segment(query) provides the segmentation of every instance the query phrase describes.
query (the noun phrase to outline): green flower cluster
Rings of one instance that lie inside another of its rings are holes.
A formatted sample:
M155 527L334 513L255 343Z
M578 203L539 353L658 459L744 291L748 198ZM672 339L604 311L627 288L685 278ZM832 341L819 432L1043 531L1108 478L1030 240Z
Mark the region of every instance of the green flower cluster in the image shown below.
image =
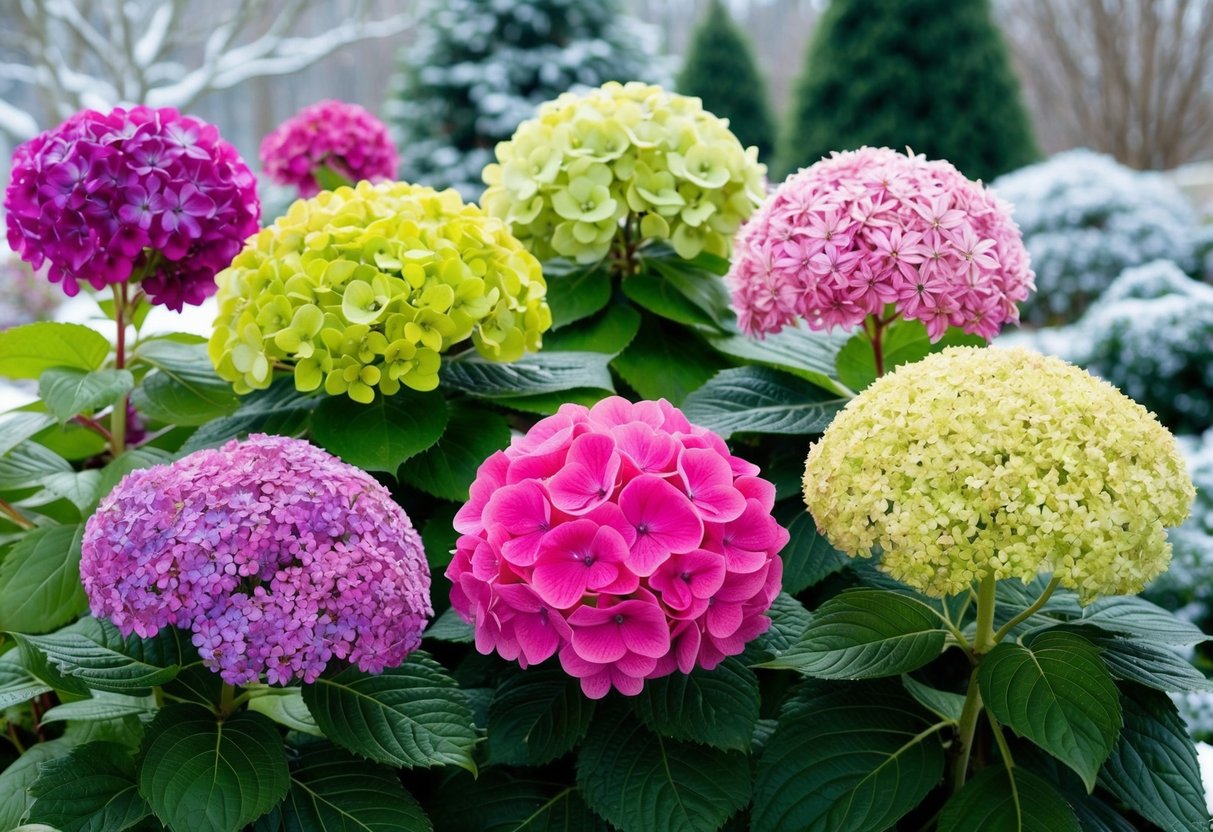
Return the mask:
M404 386L422 391L436 388L442 352L470 337L482 356L507 362L541 346L541 335L552 323L540 263L513 237L503 223L460 199L457 193L401 183L372 184L366 181L295 202L284 216L252 238L228 269L217 275L219 312L208 350L217 372L241 393L268 387L275 366L292 367L299 391L323 390L369 404L376 388L389 396Z
M809 452L804 483L806 504L831 544L853 556L881 555L880 567L897 579L929 595L943 597L960 592L986 577L1030 579L1046 571L1077 592L1084 604L1100 594L1134 593L1166 569L1171 556L1165 528L1180 525L1190 510L1195 492L1173 438L1150 413L1112 386L1063 361L1024 350L954 348L902 367L877 381L847 405Z
M723 121L702 108L700 99L668 93L659 87L632 81L626 85L610 82L585 94L566 93L542 105L536 118L523 122L510 140L496 145L497 164L487 165L482 176L489 186L481 201L488 214L507 220L516 235L542 260L562 255L586 264L604 258L622 229L641 238L668 239L680 257L691 259L704 250L727 258L734 233L765 197L765 165L758 163L756 147L745 149Z

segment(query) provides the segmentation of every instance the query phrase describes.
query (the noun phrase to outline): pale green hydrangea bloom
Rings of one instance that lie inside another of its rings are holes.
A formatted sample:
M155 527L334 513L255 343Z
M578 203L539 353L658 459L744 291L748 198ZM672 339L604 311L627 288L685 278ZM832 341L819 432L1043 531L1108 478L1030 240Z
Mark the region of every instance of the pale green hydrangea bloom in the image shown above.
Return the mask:
M931 596L942 597L961 592L986 576L1030 580L1040 573L1050 573L1088 602L1098 595L1134 593L1166 569L1171 556L1165 528L1179 525L1189 513L1195 492L1173 437L1150 413L1112 386L1063 361L1021 349L953 348L900 368L875 382L845 408L809 452L804 483L806 502L820 529L835 547L855 557L881 553L880 567L893 577Z
M541 347L541 335L552 324L540 263L514 238L501 220L486 216L477 206L463 203L457 193L401 183L361 183L295 202L284 216L252 238L228 269L217 275L219 312L208 349L219 376L232 382L238 394L268 387L275 365L292 367L299 391L323 390L362 402L373 401L376 389L389 396L404 386L422 391L436 388L442 352L470 337L482 356L508 362Z
M496 146L497 163L486 166L483 176L489 186L481 201L487 212L508 222L515 233L541 260L563 255L585 264L604 258L625 224L647 239L668 239L680 257L690 259L705 251L727 258L735 232L765 197L765 166L757 161L757 148L744 148L728 128L728 122L704 110L699 99L666 92L656 85L610 82L585 94L566 93L542 105L536 118L521 123L511 139Z

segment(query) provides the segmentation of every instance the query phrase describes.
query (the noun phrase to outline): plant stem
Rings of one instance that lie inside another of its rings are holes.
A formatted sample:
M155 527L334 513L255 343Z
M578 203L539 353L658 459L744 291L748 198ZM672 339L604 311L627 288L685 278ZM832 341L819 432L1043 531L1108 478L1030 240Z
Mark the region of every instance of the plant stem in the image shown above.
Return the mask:
M10 741L17 750L19 754L24 754L27 750L21 741L16 731L16 727L12 722L8 722L7 727L7 734Z
M958 730L959 734L959 751L953 772L953 793L958 792L963 786L965 782L979 717L982 710L982 702L977 677L977 668L974 668L970 677Z
M998 747L1008 773L1013 776L1012 770L1014 766L1014 762L1008 745L1002 732L1002 727L997 719L987 710L986 715L989 722Z
M982 580L979 587L976 617L976 631L973 644L974 652L979 655L988 652L996 643L994 635L993 625L996 602L996 580L992 574L987 574Z
M876 376L880 377L884 375L883 338L884 336L884 322L877 316L872 316L873 326L874 330L871 334L871 339Z
M35 528L35 524L24 517L18 510L5 500L0 499L0 512L7 516L14 524L23 529L27 530Z
M1034 603L1001 627L993 636L994 643L998 643L1019 624L1041 609L1049 599L1060 583L1060 579L1055 577L1049 583L1038 599Z
M112 434L105 427L95 420L82 414L74 416L72 421L96 433L100 436L108 443L112 442Z
M224 683L221 690L221 696L219 710L219 715L220 719L225 719L233 714L237 706L235 694L235 686Z
M114 307L114 316L117 329L116 339L115 362L116 369L124 369L126 365L126 322L128 284L124 281L113 285ZM127 396L123 395L113 406L110 419L111 447L112 456L116 457L123 453L125 447L127 412Z

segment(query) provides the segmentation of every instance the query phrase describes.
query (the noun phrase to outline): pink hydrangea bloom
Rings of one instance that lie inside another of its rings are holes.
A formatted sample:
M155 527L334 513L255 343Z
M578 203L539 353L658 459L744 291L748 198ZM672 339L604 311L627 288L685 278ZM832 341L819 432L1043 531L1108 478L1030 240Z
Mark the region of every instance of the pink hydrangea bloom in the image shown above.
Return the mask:
M368 111L360 106L336 100L325 100L304 108L265 137L260 148L261 161L269 178L280 184L298 187L302 197L311 197L324 189L315 176L318 167L325 166L354 183L360 180L382 181L396 179L397 153L386 126Z
M150 637L167 625L190 629L204 663L230 684L248 684L264 674L270 683L313 682L331 659L341 659L372 673L400 663L417 645L432 609L429 598L430 577L420 538L387 490L368 475L304 441L282 437L254 435L216 449L195 452L171 464L133 471L105 498L87 524L82 544L81 575L93 614L109 618L123 633Z
M782 561L778 555L789 535L771 516L776 490L752 464L731 454L721 437L691 423L667 401L631 403L615 396L589 408L568 404L481 464L468 501L455 516L454 527L461 535L447 573L454 610L475 627L477 649L529 666L556 656L566 672L579 679L585 695L598 699L614 688L627 695L639 694L646 679L715 666L770 627L767 611L781 585Z
M802 318L811 329L852 328L893 304L903 318L922 321L935 341L952 325L991 340L1005 322L1018 322L1018 305L1035 286L1023 240L1007 206L981 184L970 181L947 161L930 161L884 148L864 148L831 156L789 177L741 230L728 279L742 330L752 335L772 334Z
M255 178L234 148L222 140L216 127L169 108L136 107L103 113L87 110L18 147L13 155L11 180L4 197L9 246L37 269L48 262L48 278L73 297L83 281L98 289L136 277L152 302L180 311L184 304L199 304L215 292L214 274L227 267L248 236L257 231L260 211Z

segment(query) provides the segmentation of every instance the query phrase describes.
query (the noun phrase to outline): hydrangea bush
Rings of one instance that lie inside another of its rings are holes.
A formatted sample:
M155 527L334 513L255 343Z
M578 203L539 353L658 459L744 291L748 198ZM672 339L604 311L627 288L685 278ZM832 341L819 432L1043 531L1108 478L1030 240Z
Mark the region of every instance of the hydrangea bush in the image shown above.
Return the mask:
M365 108L338 100L326 100L306 107L280 125L263 139L260 149L261 162L271 180L282 185L294 186L302 197L311 197L335 184L353 184L362 180L377 182L395 180L397 167L397 151L386 126Z

